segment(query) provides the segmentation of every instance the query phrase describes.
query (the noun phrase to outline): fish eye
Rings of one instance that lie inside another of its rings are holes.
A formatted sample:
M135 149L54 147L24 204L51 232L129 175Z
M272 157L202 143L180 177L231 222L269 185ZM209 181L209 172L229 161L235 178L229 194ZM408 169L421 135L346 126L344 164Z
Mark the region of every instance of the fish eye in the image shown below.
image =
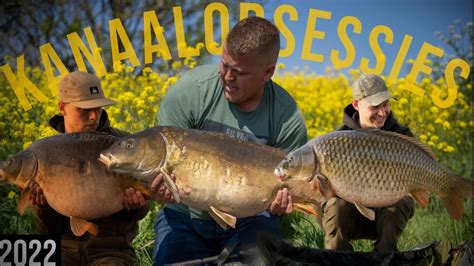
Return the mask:
M127 149L128 148L133 148L134 144L133 146L133 140L129 140L131 141L127 141L125 145Z

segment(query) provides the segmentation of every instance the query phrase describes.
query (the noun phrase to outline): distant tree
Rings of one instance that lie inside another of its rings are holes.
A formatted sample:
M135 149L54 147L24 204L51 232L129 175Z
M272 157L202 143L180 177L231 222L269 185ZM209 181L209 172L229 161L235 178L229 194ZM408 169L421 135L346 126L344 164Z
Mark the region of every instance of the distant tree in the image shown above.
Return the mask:
M40 65L40 56L38 47L48 42L52 45L67 68L72 71L76 66L66 37L68 33L77 32L82 38L84 34L83 29L90 26L98 46L102 48L101 53L108 70L112 69L108 24L109 20L120 18L139 58L143 64L143 12L153 10L155 11L160 24L164 29L167 42L173 56L170 61L154 60L153 67L166 71L177 58L176 53L175 26L172 8L181 5L187 44L192 45L204 41L204 9L210 2L221 2L227 6L232 21L236 21L239 8L238 2L227 0L176 0L172 1L162 0L81 0L77 1L65 0L3 0L0 6L0 65L6 64L5 57L9 55L10 61L20 55L25 54L26 65ZM205 60L207 53L201 53L198 62ZM214 19L214 25L219 23L220 19ZM213 27L217 30L221 27Z
M474 41L473 22L468 22L466 25L462 26L459 20L455 20L448 28L448 33L435 32L439 39L443 41L448 47L452 49L452 53L444 56L443 59L438 59L433 61L433 69L432 76L436 79L444 77L444 70L447 63L454 58L459 58L465 60L470 66L470 73L468 79L459 78L458 83L461 91L469 96L469 98L473 103L472 91L466 90L466 85L474 82L473 76L474 68L473 46Z

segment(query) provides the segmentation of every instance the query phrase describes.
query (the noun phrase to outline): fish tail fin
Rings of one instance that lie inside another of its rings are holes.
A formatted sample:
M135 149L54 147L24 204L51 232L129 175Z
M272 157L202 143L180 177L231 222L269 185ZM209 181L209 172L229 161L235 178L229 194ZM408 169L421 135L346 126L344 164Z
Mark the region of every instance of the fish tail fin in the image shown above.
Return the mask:
M464 210L464 198L473 198L473 193L474 183L473 181L460 176L454 176L454 184L447 196L442 198L443 205L444 205L449 213L457 220L461 220Z
M454 176L455 181L454 184L452 191L462 197L463 199L468 198L474 198L474 181L461 176Z

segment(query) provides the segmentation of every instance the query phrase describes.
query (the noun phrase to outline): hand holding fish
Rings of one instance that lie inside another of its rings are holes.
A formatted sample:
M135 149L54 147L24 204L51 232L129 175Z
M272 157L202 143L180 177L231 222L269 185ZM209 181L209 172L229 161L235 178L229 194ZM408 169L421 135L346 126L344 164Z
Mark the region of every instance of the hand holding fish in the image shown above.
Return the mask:
M150 186L150 190L151 192L150 196L157 201L164 203L170 203L175 202L172 193L166 186L164 181L164 177L162 173L159 173L153 180ZM174 173L171 173L170 176L174 182L176 179L176 177Z
M278 191L274 201L271 204L268 210L270 213L280 215L287 213L291 213L293 211L293 207L291 195L290 196L287 188L283 188Z
M133 210L146 206L148 203L144 196L141 192L134 190L136 189L132 187L125 190L124 195L123 201L123 205L126 210Z

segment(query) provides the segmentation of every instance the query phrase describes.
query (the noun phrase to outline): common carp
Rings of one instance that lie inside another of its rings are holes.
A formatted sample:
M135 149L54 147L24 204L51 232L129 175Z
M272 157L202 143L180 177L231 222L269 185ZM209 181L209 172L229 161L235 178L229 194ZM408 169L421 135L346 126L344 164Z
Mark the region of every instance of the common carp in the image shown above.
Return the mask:
M327 197L335 194L346 201L354 203L360 212L369 219L373 220L375 216L374 211L366 207L383 207L392 205L406 195L411 194L417 202L425 208L428 204L430 191L440 197L448 212L456 219L461 219L464 209L463 198L473 198L473 181L456 175L443 168L435 159L434 155L428 146L413 138L392 132L375 129L365 129L361 130L337 131L322 135L311 140L306 144L290 153L278 166L274 173L284 180L305 180L314 182L321 192Z
M309 204L318 204L322 199L321 194L313 190L303 181L294 181L282 182L273 175L273 168L284 158L285 153L275 148L238 140L221 133L214 133L190 129L184 129L158 126L123 138L101 154L100 159L113 172L131 175L138 178L147 179L156 176L160 170L164 175L165 184L173 194L175 201L209 212L213 219L223 228L228 226L235 227L236 218L252 216L267 209L274 199L279 188L287 187L297 210L314 214ZM172 172L176 173L176 182L167 175Z
M92 132L90 133L83 133L63 134L45 138L36 141L27 149L14 155L6 161L0 163L0 181L5 181L16 185L23 189L18 206L19 211L22 215L29 202L30 190L29 182L35 182L40 186L49 205L60 214L71 218L70 223L72 232L78 236L82 235L87 231L96 236L98 230L97 226L85 220L106 217L122 209L122 203L125 189L132 186L143 193L148 194L147 188L134 178L127 176L121 176L108 172L105 166L98 161L100 152L109 147L120 138L104 133Z

